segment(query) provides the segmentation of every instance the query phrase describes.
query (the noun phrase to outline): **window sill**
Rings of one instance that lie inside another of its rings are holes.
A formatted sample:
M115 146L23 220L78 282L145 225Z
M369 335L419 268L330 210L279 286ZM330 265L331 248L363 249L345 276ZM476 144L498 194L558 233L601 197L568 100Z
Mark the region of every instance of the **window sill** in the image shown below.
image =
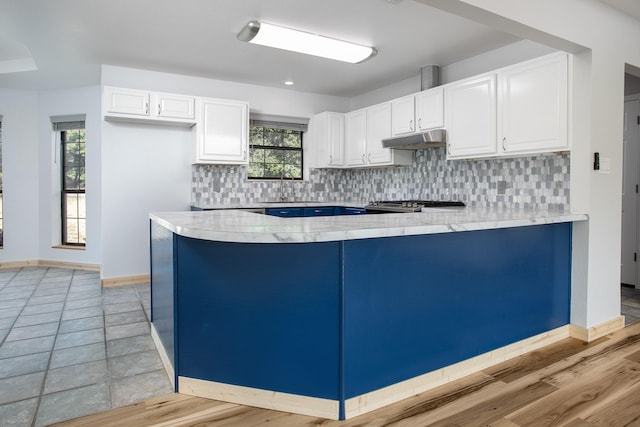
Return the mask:
M55 245L51 247L55 249L61 249L78 250L83 251L87 248L85 246L81 246L65 245Z

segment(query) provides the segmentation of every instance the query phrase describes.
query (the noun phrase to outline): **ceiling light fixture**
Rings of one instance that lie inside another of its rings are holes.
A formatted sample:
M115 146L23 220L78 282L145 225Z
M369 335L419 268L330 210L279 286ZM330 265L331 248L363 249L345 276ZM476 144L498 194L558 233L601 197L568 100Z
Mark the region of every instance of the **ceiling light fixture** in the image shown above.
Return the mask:
M378 51L374 48L356 44L315 34L266 23L253 20L249 22L238 35L237 38L242 41L322 57L352 63L360 63L376 55Z
M289 80L285 80L287 81L284 81L284 84L288 86L291 86L295 84L294 81Z

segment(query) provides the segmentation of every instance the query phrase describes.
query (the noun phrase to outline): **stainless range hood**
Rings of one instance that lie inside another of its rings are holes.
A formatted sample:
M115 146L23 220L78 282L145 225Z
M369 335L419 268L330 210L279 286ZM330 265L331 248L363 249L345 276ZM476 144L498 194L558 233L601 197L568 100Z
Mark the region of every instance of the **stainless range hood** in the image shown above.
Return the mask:
M419 133L396 137L387 138L382 140L382 144L384 148L400 149L409 150L413 150L436 147L441 147L446 145L446 129L434 129Z

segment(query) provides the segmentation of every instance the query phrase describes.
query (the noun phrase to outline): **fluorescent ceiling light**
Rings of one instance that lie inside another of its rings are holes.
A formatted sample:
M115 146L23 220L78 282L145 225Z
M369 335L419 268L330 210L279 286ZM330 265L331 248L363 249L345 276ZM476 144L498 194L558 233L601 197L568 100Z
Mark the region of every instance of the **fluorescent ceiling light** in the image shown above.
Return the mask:
M257 21L251 21L238 35L239 40L266 46L337 60L352 63L358 63L375 56L377 52L376 48L359 45L315 34Z

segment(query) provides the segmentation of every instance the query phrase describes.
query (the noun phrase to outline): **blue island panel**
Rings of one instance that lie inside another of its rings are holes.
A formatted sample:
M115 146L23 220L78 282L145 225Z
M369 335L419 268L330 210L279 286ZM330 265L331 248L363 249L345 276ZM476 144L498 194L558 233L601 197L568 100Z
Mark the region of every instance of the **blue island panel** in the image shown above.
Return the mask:
M151 249L150 253L151 269L151 319L171 364L175 368L175 362L174 358L175 350L175 300L174 295L175 291L174 284L174 234L170 231L155 222L150 221Z
M569 323L570 297L571 223L555 224L480 231L344 241L344 371L345 399L353 397L438 369Z
M293 244L249 244L207 241L177 236L176 262L179 349L178 354L178 372L179 376L335 400L339 400L340 286L340 242Z

